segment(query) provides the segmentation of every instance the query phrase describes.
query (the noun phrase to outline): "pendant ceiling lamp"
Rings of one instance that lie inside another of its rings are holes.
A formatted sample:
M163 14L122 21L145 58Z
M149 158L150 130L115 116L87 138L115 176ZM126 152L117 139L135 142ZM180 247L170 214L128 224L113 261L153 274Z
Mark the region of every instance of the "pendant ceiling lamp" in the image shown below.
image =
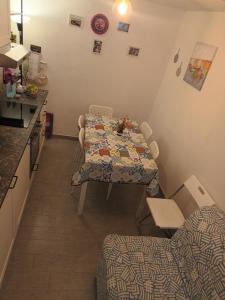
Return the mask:
M130 9L130 7L131 5L129 0L116 0L116 5L117 13L122 16L128 15L127 14Z

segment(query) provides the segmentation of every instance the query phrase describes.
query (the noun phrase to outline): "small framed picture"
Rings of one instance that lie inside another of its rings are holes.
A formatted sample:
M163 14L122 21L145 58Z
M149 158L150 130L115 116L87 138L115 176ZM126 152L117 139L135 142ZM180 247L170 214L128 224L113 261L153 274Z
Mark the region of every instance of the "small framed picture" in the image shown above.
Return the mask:
M117 26L118 31L120 31L128 33L130 25L131 24L120 22L119 22Z
M82 27L83 23L83 18L79 16L74 15L70 15L69 23L71 26Z
M99 40L94 40L93 53L97 54L101 54L102 48L102 46L103 42Z
M129 50L128 55L138 57L140 52L140 48L130 47Z

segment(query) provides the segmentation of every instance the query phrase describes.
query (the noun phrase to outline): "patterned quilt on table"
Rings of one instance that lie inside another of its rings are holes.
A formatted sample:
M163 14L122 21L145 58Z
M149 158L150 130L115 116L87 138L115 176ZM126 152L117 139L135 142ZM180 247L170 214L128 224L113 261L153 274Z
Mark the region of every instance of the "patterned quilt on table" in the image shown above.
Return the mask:
M72 181L73 185L79 185L86 181L92 180L97 181L119 183L135 183L148 185L152 180L158 176L158 168L150 153L150 150L145 142L144 137L139 131L137 123L129 120L126 124L126 127L121 137L117 133L118 120L113 119L109 119L105 117L99 117L87 114L85 124L85 161L80 170L74 174Z
M171 240L158 238L144 237L134 237L114 235L107 236L104 242L103 251L103 256L99 264L97 276L98 290L98 300L128 300L132 299L137 300L164 299L183 299L210 300L225 299L225 214L220 210L215 207L211 208L204 208L194 213L178 231Z

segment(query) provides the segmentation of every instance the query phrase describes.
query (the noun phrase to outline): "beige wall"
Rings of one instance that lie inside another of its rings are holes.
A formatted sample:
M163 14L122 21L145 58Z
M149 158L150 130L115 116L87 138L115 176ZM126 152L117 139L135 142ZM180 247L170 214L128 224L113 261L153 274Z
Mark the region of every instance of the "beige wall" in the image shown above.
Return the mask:
M25 13L31 15L31 20L25 27L25 41L27 45L34 43L42 46L44 58L49 64L49 102L48 109L55 114L55 134L72 135L76 134L76 121L79 115L87 111L89 104L93 103L114 106L116 116L127 114L139 120L147 118L152 102L155 97L162 79L183 13L180 11L155 5L147 0L132 0L133 12L125 21L129 22L131 26L129 34L118 32L116 28L117 22L122 19L112 12L113 0L81 0L77 1L61 0L24 0ZM100 12L108 16L110 23L109 31L103 36L99 36L93 33L90 27L90 21L93 15ZM68 25L68 18L70 13L83 16L85 20L83 29L75 28ZM94 39L103 39L103 53L99 56L91 53ZM134 58L127 55L128 47L133 45L141 48L140 58ZM14 2L18 0L12 0L12 10Z
M158 140L160 148L160 160L161 182L164 191L168 194L172 193L179 184L192 174L196 175L217 203L224 209L225 209L225 131L225 90L224 86L225 72L225 13L198 13L188 12L185 16L177 38L173 53L171 56L164 78L149 119L154 130L156 140ZM201 41L219 47L218 51L201 93L183 81L183 77L188 63L194 47L197 41ZM184 64L182 75L178 78L175 75L177 66L173 62L173 56L178 48L181 48L181 58Z

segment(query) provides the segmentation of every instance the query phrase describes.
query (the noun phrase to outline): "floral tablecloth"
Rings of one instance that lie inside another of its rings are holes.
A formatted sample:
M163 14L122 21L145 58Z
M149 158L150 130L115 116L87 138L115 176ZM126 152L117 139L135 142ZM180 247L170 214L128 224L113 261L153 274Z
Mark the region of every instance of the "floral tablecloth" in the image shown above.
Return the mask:
M121 137L117 133L118 120L114 119L109 119L105 117L98 117L88 114L87 113L85 123L85 159L84 163L78 172L75 173L72 179L72 185L79 185L86 181L97 181L117 183L135 183L149 185L158 175L158 168L153 158L142 134L140 133L138 125L136 122L128 120L126 127Z

